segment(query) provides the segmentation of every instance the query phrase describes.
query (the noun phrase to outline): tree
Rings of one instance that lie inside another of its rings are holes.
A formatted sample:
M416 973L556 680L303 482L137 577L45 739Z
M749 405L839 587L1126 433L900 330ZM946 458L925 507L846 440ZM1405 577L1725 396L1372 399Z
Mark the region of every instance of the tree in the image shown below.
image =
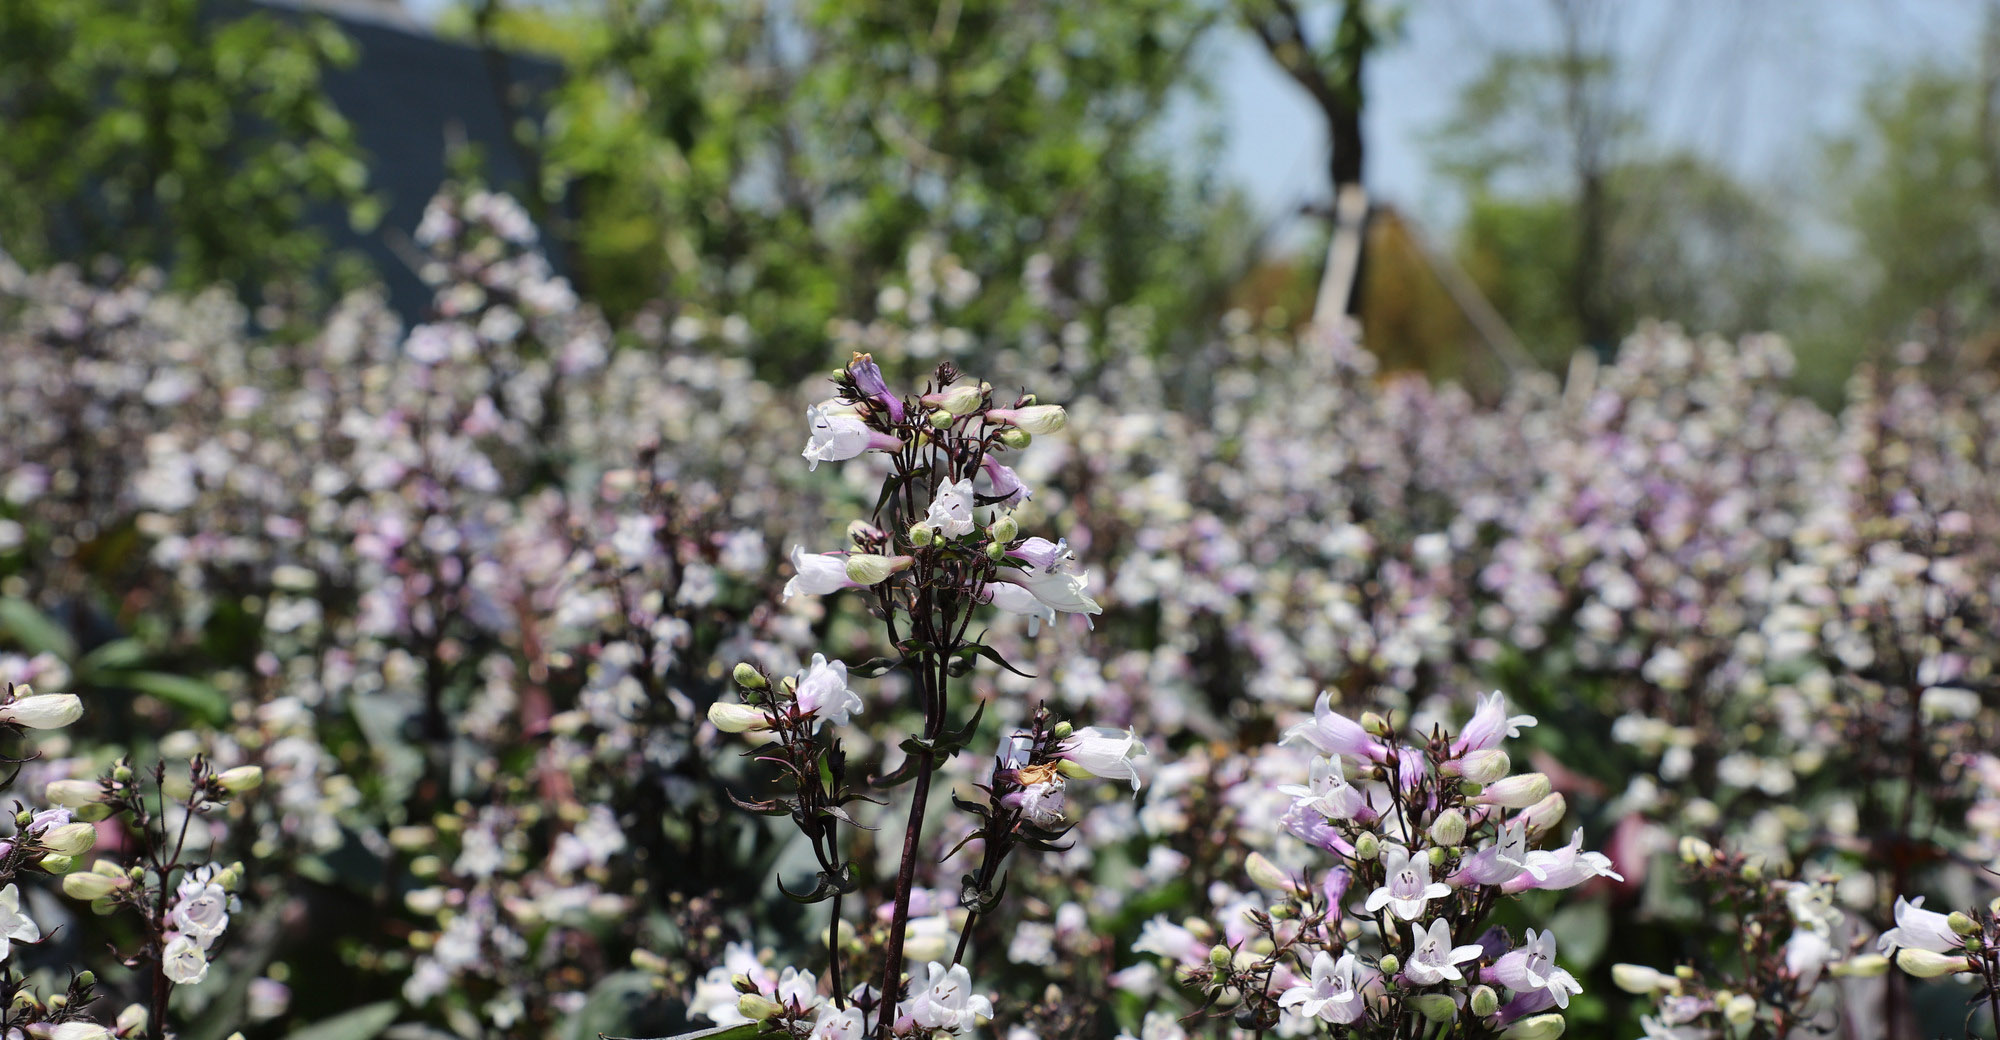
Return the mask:
M285 19L236 5L180 0L12 0L0 6L0 188L0 246L25 265L99 259L164 265L184 287L230 280L250 292L322 269L324 241L301 220L313 204L340 203L361 223L372 221L373 205L365 194L366 169L347 123L319 89L322 68L352 59L349 42L324 19Z
M1115 5L954 0L917 4L876 0L806 3L616 0L501 7L496 0L476 9L489 41L555 53L570 71L531 141L544 175L538 191L548 208L573 214L554 223L583 291L617 317L661 304L671 314L742 315L757 331L766 371L797 372L823 364L828 320L875 317L882 288L901 279L912 243L933 241L979 279L980 292L963 302L960 324L1007 343L1040 328L1079 322L1101 337L1112 308L1148 308L1159 330L1201 327L1197 314L1218 305L1226 194L1205 179L1185 176L1156 133L1169 100L1200 89L1194 50L1218 15L1194 0L1151 0ZM1049 292L1038 294L1022 286L1031 271Z

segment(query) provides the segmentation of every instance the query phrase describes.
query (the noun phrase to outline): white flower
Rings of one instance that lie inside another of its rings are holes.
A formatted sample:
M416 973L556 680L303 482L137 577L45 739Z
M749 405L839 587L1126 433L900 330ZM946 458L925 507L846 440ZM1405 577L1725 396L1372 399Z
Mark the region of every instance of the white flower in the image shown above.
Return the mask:
M10 954L12 941L35 942L41 939L40 927L20 910L20 895L15 885L9 884L0 890L0 962L4 962Z
M1497 747L1503 738L1519 738L1521 727L1537 725L1536 717L1529 715L1508 716L1504 695L1498 690L1483 697L1476 711L1452 746L1453 756L1461 756L1470 751L1485 750Z
M1142 783L1133 759L1146 755L1146 748L1131 730L1119 731L1105 727L1087 727L1076 731L1059 745L1058 756L1086 775L1105 779L1130 780L1135 793Z
M807 553L802 546L795 545L790 557L795 573L783 589L783 598L788 599L795 595L826 595L855 585L847 578L845 558L839 555Z
M1428 930L1422 925L1412 924L1413 949L1401 973L1416 985L1430 985L1445 980L1460 981L1464 977L1455 965L1478 958L1484 950L1478 945L1453 947L1448 924L1441 918L1432 922Z
M1307 1017L1318 1017L1328 1022L1339 1024L1352 1023L1366 1011L1361 991L1360 965L1352 952L1344 952L1337 962L1326 950L1318 950L1314 956L1309 982L1286 990L1280 997L1280 1006Z
M1059 779L1047 782L1027 785L1014 795L1008 796L1022 813L1024 820L1032 825L1046 829L1052 829L1062 826L1066 804L1064 785Z
M1029 636L1033 636L1042 622L1053 623L1057 612L1039 600L1024 586L1006 582L989 582L982 586L977 597L1004 611L1029 617Z
M193 940L205 951L227 929L229 896L222 887L199 874L191 874L179 884L176 902L170 914L176 929Z
M1060 571L1052 573L1030 569L1007 571L1001 576L1027 588L1034 598L1055 611L1091 615L1102 614L1102 607L1087 594L1088 575Z
M1503 892L1512 893L1531 888L1557 890L1570 888L1596 877L1608 877L1622 882L1624 878L1612 868L1609 858L1602 853L1582 851L1583 832L1579 826L1574 833L1570 844L1554 851L1535 850L1528 853L1526 859L1528 873L1515 878L1503 885Z
M1338 759L1316 755L1312 761L1309 784L1305 786L1293 785L1281 785L1277 790L1295 797L1295 805L1315 811L1330 820L1345 820L1354 818L1367 808L1366 796L1346 781L1343 768Z
M945 484L932 500L924 524L940 535L953 538L969 534L973 529L973 488L971 479L964 479Z
M1448 897L1452 891L1447 884L1431 881L1431 865L1428 855L1420 854L1413 856L1407 848L1390 842L1382 847L1382 859L1385 872L1385 883L1370 894L1364 905L1369 914L1379 912L1386 904L1396 916L1412 922L1424 914L1429 900Z
M46 729L61 728L77 721L83 712L80 699L74 694L34 694L20 697L0 707L0 724L11 724L32 729Z
M1061 405L1036 405L1017 409L989 409L984 413L987 420L993 423L1016 426L1033 435L1039 436L1060 430L1066 423L1067 415Z
M1528 872L1537 882L1547 877L1542 866L1532 864L1526 845L1526 823L1518 817L1502 825L1497 843L1483 848L1468 858L1450 880L1456 884L1502 885Z
M1054 946L1055 928L1047 922L1022 922L1016 926L1008 951L1008 960L1013 963L1049 966L1056 964L1056 954Z
M800 711L837 725L847 725L851 713L860 712L864 702L847 686L847 666L841 661L828 662L822 654L814 653L810 667L797 674L796 699Z
M853 458L871 449L884 446L878 438L887 437L870 429L860 417L851 412L838 412L824 405L808 406L807 417L811 432L807 446L800 454L810 462L809 470L815 470L822 461L842 461Z
M811 1012L823 1002L817 990L817 981L813 973L786 966L780 975L776 990L777 1002L799 1013Z
M205 979L209 968L209 962L202 947L190 936L182 935L170 941L162 955L164 972L167 978L175 984L184 985L198 984Z
M933 961L928 964L928 976L905 1006L910 1017L918 1026L928 1030L942 1030L958 1035L966 1034L975 1026L977 1018L992 1018L993 1008L987 997L973 993L968 969L963 965L955 965L947 969L939 962Z
M1921 909L1925 898L1906 899L1899 895L1894 906L1896 926L1883 933L1877 943L1878 952L1886 954L1893 949L1919 949L1939 953L1953 953L1963 946L1963 939L1950 929L1947 914ZM4 900L6 893L0 893L0 900Z
M1555 965L1556 942L1552 932L1537 933L1533 928L1526 930L1526 944L1503 955L1481 973L1486 981L1502 985L1523 994L1546 990L1556 1006L1566 1008L1571 994L1581 993L1581 986L1567 971Z
M850 1006L844 1009L837 1009L831 1005L822 1005L813 1024L808 1040L861 1040L864 1027L862 1011L858 1007Z

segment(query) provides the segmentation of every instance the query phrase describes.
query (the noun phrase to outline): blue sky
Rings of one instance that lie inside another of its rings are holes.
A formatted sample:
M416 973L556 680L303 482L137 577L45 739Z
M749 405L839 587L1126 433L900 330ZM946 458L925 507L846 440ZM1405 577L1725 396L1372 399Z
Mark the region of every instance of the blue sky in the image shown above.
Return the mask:
M1598 7L1610 13L1606 36L1613 41L1657 145L1691 149L1754 183L1788 194L1811 193L1818 140L1852 126L1866 85L1887 72L1926 60L1963 66L1975 59L1987 0L1605 0ZM1458 91L1499 48L1546 48L1559 36L1549 0L1411 0L1403 35L1374 59L1368 82L1367 177L1371 192L1439 228L1451 225L1457 209L1452 193L1431 171L1422 138L1448 116ZM1265 58L1254 38L1236 33L1210 56L1229 142L1223 158L1228 178L1247 187L1268 218L1324 194L1324 134L1318 115L1300 90Z

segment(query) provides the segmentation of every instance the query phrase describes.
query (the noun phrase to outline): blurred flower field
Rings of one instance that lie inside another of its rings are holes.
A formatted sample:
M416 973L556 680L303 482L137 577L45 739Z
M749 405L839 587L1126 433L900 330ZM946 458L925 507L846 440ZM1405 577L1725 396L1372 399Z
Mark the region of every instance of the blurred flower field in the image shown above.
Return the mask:
M1312 326L1296 338L1238 310L1194 351L1154 358L1047 316L1045 335L992 344L953 320L987 288L946 250L920 242L868 321L833 323L826 373L793 386L759 381L749 361L759 332L738 316L648 310L614 328L552 272L525 212L503 195L448 187L417 229L436 316L410 329L364 292L306 328L260 320L226 292L170 293L147 273L97 287L70 268L0 270L0 661L15 810L0 869L8 1037L629 1037L1107 1037L1904 1037L1990 1034L2000 1010L2000 685L2000 393L1945 340L1902 344L1890 364L1858 371L1838 415L1796 394L1783 341L1695 339L1663 324L1635 329L1610 364L1521 377L1497 400L1380 371L1352 328Z

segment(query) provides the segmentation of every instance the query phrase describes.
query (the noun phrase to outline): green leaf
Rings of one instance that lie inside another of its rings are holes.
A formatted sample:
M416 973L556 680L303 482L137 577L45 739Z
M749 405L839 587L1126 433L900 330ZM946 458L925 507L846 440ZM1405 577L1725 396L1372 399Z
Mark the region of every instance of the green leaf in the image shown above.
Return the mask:
M0 598L0 630L5 632L30 654L49 652L67 662L75 659L77 652L75 642L66 630L27 601L15 598Z
M122 638L102 645L86 654L78 664L77 671L85 675L107 669L126 669L134 667L142 662L146 654L146 648L140 640L129 638Z
M122 684L151 695L198 716L212 724L219 724L227 720L228 704L225 694L208 683L197 679L160 672L139 671L120 673L117 680Z
M391 1024L397 1016L398 1006L396 1001L379 1001L320 1021L289 1034L286 1040L372 1040Z
M644 1038L644 1040L751 1040L759 1034L759 1024L754 1022L731 1026L719 1027L681 1034L668 1038ZM641 1038L624 1038L604 1037L603 1040L641 1040Z

